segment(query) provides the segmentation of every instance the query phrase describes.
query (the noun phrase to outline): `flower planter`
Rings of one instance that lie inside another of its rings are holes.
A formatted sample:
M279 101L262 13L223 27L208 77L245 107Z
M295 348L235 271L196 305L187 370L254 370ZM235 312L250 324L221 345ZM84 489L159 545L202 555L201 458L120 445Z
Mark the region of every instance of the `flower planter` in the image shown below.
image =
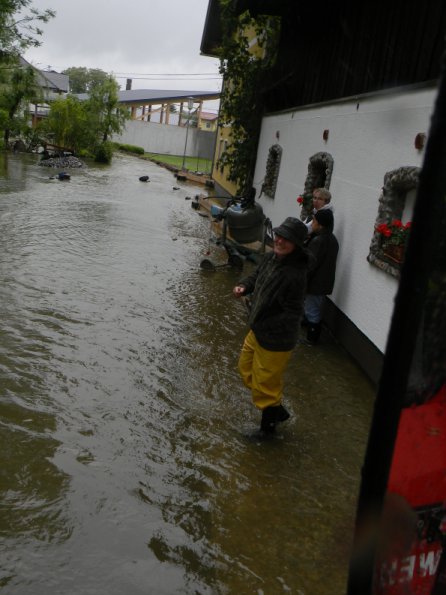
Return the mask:
M391 260L399 264L400 264L404 261L405 249L405 245L396 245L390 244L383 247L383 252L386 257Z
M385 222L381 223L375 227L375 233L381 237L382 254L388 259L396 263L401 264L404 260L405 250L410 231L412 225L410 221L404 224L398 219L394 219L388 223Z

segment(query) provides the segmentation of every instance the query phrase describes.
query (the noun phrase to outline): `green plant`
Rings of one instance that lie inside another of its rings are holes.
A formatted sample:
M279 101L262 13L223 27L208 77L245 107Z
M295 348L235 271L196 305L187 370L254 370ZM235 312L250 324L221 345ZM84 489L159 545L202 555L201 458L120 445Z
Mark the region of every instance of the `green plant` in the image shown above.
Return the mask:
M4 80L4 87L0 96L0 107L3 115L0 119L2 123L4 143L8 146L10 136L20 136L27 127L27 119L25 112L27 104L32 101L36 101L40 94L39 88L37 83L35 70L31 66L27 67L23 67L17 62L11 61L10 67Z
M112 159L113 153L113 144L108 141L104 141L96 147L94 160L99 163L110 163Z
M22 52L30 47L42 45L39 39L43 32L39 26L42 23L46 23L55 16L55 11L49 9L41 11L32 6L32 0L0 0L0 62L12 55L19 56ZM29 8L29 13L24 12Z
M95 145L95 132L90 124L85 102L82 102L74 96L69 95L65 98L58 98L51 103L51 108L48 117L42 122L42 129L47 138L48 142L72 150L77 153L82 149L88 148Z
M106 81L97 83L92 90L88 99L81 101L74 96L70 95L63 99L57 99L52 102L49 115L44 124L44 129L49 142L53 142L62 147L70 149L77 153L84 148L95 155L96 160L107 163L111 161L113 150L113 145L107 142L111 134L121 132L128 115L127 111L119 104L118 92L119 86L113 78L109 77Z
M77 153L78 157L84 158L87 159L94 159L95 155L94 154L90 149L82 148L84 149L80 149Z
M263 109L262 94L269 68L274 63L279 29L278 19L259 14L255 20L247 11L240 15L236 14L235 3L231 0L220 0L222 20L222 44L218 51L220 58L220 72L223 76L224 84L221 99L220 117L219 126L230 128L229 139L230 143L217 162L217 167L229 169L228 179L236 183L240 194L251 188ZM250 41L255 35L259 50L259 56L254 56L250 46ZM249 35L248 31L253 31L254 35Z
M69 76L71 93L75 94L82 93L88 93L97 85L106 82L109 77L108 74L100 69L89 69L85 67L69 67L62 72Z
M89 98L85 102L91 128L95 131L98 139L103 142L108 141L110 136L114 133L119 134L122 130L129 115L128 111L123 106L119 104L119 86L116 80L111 76L106 80L94 85L90 92Z
M144 155L144 150L142 147L133 145L125 144L113 143L116 148L121 151L140 155Z

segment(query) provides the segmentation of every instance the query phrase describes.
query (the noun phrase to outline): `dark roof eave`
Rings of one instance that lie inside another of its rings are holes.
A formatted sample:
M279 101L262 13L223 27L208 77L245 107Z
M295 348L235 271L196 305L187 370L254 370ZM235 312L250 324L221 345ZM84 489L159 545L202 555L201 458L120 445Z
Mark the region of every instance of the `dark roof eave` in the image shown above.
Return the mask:
M190 97L194 97L195 101L202 100L209 100L220 99L221 92L209 92L197 90L162 90L140 89L134 90L122 90L118 92L119 102L128 105L132 104L136 105L149 104L159 104L165 102L171 102L178 103L186 100ZM75 96L81 101L88 99L89 93L75 94Z
M209 0L202 38L200 48L201 55L211 57L217 57L216 49L221 43L222 36L220 16L220 7L219 0Z
M202 56L218 57L217 49L221 44L222 37L220 4L220 0L209 0L200 48L200 52ZM236 13L240 14L248 10L254 18L260 14L275 16L283 16L289 7L289 0L233 0L234 2Z

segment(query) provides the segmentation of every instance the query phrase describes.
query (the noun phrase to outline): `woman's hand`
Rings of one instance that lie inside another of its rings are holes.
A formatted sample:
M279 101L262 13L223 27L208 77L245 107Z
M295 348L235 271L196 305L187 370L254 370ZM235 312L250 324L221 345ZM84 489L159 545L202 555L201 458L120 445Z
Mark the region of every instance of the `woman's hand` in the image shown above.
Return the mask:
M245 294L246 289L244 286L238 285L233 288L233 292L234 296L238 298Z

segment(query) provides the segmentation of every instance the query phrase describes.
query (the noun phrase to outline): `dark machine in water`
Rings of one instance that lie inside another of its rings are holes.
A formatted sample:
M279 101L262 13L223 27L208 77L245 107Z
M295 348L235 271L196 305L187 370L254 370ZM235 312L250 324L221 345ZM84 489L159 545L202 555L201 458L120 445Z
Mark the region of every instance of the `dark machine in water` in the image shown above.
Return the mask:
M264 254L267 244L272 240L271 221L265 217L262 207L255 200L255 188L251 190L247 197L236 197L232 199L226 199L225 206L212 205L210 211L211 216L214 223L220 223L221 234L214 242L226 250L228 258L226 263L222 265L216 265L209 259L203 259L200 264L201 269L214 270L227 266L239 268L243 268L243 263L246 258L251 258L255 261L255 255Z

